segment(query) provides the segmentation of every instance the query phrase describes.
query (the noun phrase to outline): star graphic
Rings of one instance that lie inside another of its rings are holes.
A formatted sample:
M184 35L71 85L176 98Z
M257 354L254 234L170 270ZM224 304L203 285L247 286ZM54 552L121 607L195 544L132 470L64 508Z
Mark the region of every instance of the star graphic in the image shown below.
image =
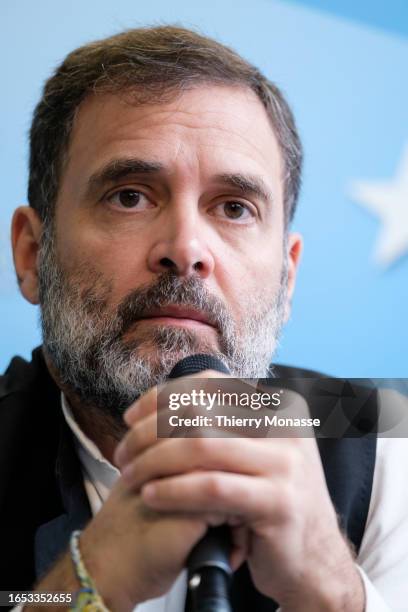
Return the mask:
M393 179L388 181L355 181L351 186L351 197L379 217L382 223L382 227L375 247L374 258L377 263L384 267L388 266L408 252L408 143L407 143L396 173Z

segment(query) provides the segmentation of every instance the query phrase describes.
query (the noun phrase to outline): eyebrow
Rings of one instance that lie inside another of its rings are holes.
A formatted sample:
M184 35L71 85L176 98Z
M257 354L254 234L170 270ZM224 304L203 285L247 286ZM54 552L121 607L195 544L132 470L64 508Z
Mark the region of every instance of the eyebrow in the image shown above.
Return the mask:
M116 159L111 161L90 176L87 182L86 189L86 195L89 197L105 185L109 183L114 183L131 175L149 175L156 174L163 170L164 166L160 163L134 158L126 158L122 159Z
M261 177L239 173L224 173L217 176L216 178L220 183L224 183L232 187L238 188L243 195L250 196L254 196L268 202L272 203L274 199L273 194Z
M111 161L91 175L87 182L86 189L86 195L89 199L93 194L106 185L110 183L114 183L131 175L154 175L162 172L165 168L161 163L136 158L119 158ZM239 173L222 173L214 177L215 182L222 183L238 189L245 196L254 196L268 202L273 202L274 198L271 191L261 177Z

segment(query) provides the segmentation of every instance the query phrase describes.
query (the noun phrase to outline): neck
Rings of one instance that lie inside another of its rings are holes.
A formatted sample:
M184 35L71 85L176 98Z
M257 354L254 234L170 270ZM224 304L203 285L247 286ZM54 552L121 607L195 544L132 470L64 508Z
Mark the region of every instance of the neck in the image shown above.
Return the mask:
M115 465L113 458L115 449L125 433L127 429L126 425L121 423L110 415L104 413L99 409L94 406L90 405L85 406L80 402L75 394L65 391L65 395L69 403L76 422L85 435L94 442L104 457L111 463Z
M94 442L103 456L111 463L115 465L113 459L115 448L127 430L125 423L119 418L115 418L111 415L102 411L97 407L91 404L84 404L72 390L62 383L58 374L45 350L43 349L44 357L50 374L54 381L64 394L69 403L75 420L80 428L87 437Z

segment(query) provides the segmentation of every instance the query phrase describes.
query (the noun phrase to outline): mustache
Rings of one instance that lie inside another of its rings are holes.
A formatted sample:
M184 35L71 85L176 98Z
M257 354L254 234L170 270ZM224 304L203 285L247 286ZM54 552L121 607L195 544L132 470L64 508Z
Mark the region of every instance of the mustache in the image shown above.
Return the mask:
M186 278L179 278L174 272L170 271L160 275L155 283L139 287L131 292L122 300L117 309L117 314L120 324L120 335L125 334L133 325L136 321L149 315L151 310L171 305L188 307L202 312L211 324L221 332L226 326L230 327L232 323L232 317L221 299L211 294L197 275Z

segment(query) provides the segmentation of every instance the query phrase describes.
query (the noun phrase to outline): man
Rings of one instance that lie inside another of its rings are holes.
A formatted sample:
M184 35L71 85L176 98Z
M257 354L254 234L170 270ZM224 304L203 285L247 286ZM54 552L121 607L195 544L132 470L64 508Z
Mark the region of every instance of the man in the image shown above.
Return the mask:
M278 89L234 52L211 40L177 27L132 30L71 52L46 85L32 124L28 206L14 212L12 235L15 266L22 296L41 307L43 344L30 365L14 359L2 383L3 453L14 473L5 468L5 558L4 589L31 589L78 592L82 586L67 546L72 531L80 528L79 551L99 598L110 610L182 610L184 603L183 567L189 553L211 525L230 524L233 541L232 564L236 570L245 560L248 586L236 603L242 609L298 611L388 609L353 554L352 547L340 528L315 439L156 439L156 390L179 360L194 353L208 353L222 359L234 377L266 377L281 326L288 317L301 248L301 237L289 231L300 185L301 148L291 112ZM369 463L357 494L362 508L359 520L363 530L370 496L373 462ZM24 507L24 525L11 516ZM75 609L82 609L79 596Z

